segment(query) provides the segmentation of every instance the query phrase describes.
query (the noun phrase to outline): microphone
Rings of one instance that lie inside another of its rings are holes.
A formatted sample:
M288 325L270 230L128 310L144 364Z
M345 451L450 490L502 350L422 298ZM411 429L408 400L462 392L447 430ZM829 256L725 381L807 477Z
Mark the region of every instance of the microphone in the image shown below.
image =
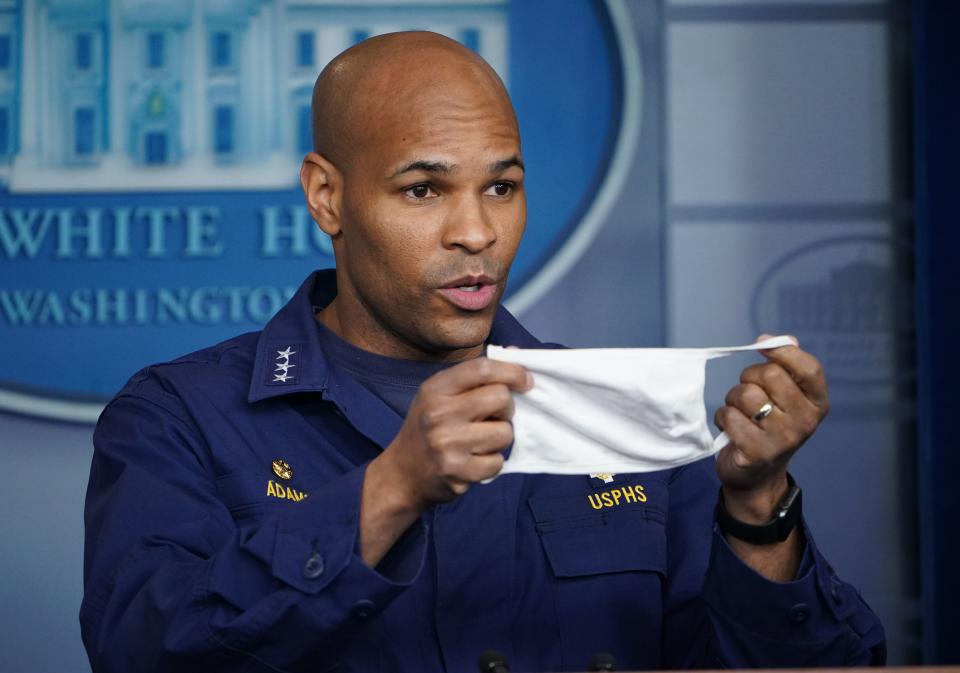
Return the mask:
M591 661L588 671L592 672L611 671L616 671L616 659L611 653L603 651L595 654L591 660Z
M482 653L478 663L480 673L510 673L510 669L505 657L501 652L490 649Z

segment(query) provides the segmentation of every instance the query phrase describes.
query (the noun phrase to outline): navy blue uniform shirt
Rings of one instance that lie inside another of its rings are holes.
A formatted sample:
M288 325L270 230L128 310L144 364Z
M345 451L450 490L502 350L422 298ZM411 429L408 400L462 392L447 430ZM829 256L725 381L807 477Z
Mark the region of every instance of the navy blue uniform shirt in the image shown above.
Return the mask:
M839 580L806 533L809 564L796 582L773 584L742 563L714 527L713 514L719 484L710 460L663 472L614 476L610 481L584 476L507 475L425 513L374 569L359 556L358 514L365 467L396 435L403 418L325 354L313 313L336 295L333 271L315 272L262 332L248 334L136 374L104 411L94 435L95 448L86 505L85 593L80 615L83 639L94 671L255 671L466 672L475 670L479 654L490 647L504 652L515 671L584 670L597 651L613 652L621 669L696 667L858 665L883 662L884 642L880 623L852 587ZM544 347L500 308L488 342L525 347Z

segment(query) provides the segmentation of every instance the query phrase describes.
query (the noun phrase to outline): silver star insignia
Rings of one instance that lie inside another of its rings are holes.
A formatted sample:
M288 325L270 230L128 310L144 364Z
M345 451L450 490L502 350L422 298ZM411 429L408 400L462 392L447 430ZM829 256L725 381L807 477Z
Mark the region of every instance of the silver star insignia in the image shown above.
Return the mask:
M297 367L296 365L286 362L283 363L276 363L276 371L281 371L285 374L287 374L289 368Z
M291 347L287 347L286 349L281 351L277 351L278 357L286 358L288 359L291 355L296 353L296 351L293 351Z
M287 382L288 378L289 379L293 377L285 372L282 374L274 374L274 382Z

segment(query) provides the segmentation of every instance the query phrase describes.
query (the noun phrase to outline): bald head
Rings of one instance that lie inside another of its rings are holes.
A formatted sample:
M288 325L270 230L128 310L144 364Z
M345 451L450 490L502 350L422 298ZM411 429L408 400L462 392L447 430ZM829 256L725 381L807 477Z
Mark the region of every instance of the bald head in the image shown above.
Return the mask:
M515 127L516 119L506 89L496 72L479 56L456 41L436 33L418 31L386 34L368 39L339 54L322 71L315 84L312 100L313 148L343 171L349 171L354 155L381 142L384 134L402 133L405 126L414 126L423 123L439 110L458 107L466 103L488 109L492 115L508 115Z

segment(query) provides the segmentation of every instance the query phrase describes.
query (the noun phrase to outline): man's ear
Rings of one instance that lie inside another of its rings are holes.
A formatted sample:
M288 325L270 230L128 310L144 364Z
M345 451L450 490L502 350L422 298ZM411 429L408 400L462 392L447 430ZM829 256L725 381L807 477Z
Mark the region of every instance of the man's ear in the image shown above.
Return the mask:
M304 158L300 172L300 180L310 214L324 232L333 238L341 232L341 210L343 183L342 174L329 160L315 152L311 152Z

